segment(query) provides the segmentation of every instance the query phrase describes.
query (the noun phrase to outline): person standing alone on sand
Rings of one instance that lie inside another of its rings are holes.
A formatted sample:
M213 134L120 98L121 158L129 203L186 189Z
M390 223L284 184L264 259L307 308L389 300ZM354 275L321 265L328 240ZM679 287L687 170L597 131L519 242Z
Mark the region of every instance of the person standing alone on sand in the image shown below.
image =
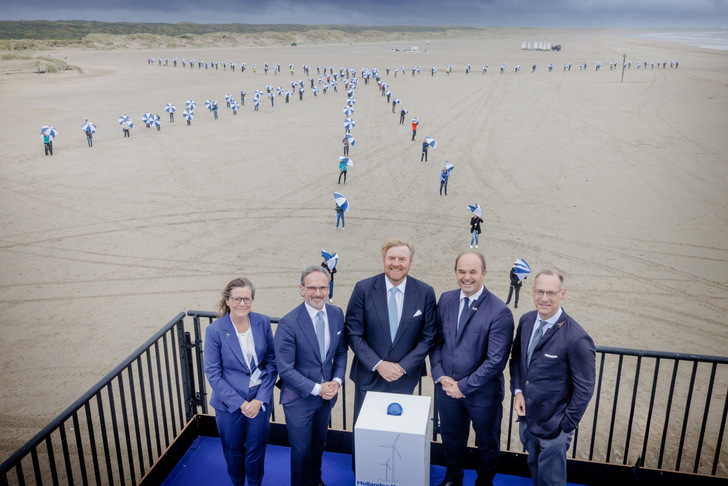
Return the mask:
M349 154L349 140L345 135L342 141L343 145L344 156L348 156Z
M412 139L410 140L414 141L415 139L417 129L419 122L419 120L418 119L414 119L412 122Z
M50 155L51 156L53 155L52 142L49 135L43 133L42 137L44 145L45 153L46 156Z
M421 163L424 159L424 162L427 162L427 158L428 154L429 144L425 141L426 142L423 142L422 146Z
M478 249L479 236L481 232L481 228L480 224L483 222L482 218L476 215L473 215L470 221L471 240L470 244L470 248L473 248L473 241L475 244L475 248Z

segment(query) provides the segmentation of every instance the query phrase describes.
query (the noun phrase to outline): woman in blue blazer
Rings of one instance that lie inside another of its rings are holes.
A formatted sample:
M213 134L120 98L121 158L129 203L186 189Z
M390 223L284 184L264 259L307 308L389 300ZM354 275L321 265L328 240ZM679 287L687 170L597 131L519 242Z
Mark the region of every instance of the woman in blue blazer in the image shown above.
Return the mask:
M235 486L244 486L246 477L250 486L261 484L264 471L264 460L270 425L269 421L272 404L273 389L277 376L274 354L273 336L269 317L251 311L255 290L253 284L246 278L238 278L231 281L222 292L222 298L219 304L219 317L207 328L204 349L204 361L205 373L212 390L210 405L216 410L216 421L230 478Z

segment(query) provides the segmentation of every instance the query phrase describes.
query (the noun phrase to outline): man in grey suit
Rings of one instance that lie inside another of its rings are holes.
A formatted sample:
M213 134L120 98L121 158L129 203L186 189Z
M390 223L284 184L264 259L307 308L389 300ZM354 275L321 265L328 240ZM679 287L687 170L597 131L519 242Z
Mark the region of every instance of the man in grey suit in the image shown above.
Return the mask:
M410 243L401 239L392 239L386 242L382 250L384 273L356 282L346 312L347 340L354 354L350 376L355 385L354 410L354 422L356 422L367 391L412 394L424 370L425 358L433 347L436 335L436 298L432 287L408 275L414 254L414 249Z
M345 377L347 357L343 311L338 307L326 304L329 287L329 274L318 264L302 270L300 291L305 301L281 319L274 337L275 358L283 384L280 395L280 402L283 406L291 450L291 486L324 486L321 468L331 410L335 404L339 389Z
M566 485L566 455L575 430L585 411L593 393L595 382L595 346L593 340L581 326L563 310L560 304L566 292L563 276L551 270L544 270L536 276L532 289L536 310L524 314L519 321L510 362L511 388L514 398L514 408L518 415L520 438L528 453L527 461L535 486Z

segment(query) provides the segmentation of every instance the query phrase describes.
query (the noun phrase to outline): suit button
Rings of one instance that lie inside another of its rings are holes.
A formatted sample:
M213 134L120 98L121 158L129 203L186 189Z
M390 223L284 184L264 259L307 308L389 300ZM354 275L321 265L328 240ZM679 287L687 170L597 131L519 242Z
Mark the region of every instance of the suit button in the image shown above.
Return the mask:
M526 381L526 385L527 385L531 382L528 381Z

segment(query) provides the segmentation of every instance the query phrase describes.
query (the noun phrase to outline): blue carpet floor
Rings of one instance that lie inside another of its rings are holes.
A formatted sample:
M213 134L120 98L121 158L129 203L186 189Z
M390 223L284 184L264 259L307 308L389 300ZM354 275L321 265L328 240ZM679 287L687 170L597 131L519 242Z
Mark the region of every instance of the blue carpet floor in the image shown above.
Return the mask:
M163 486L197 486L201 485L218 486L229 486L231 483L227 475L220 439L211 437L199 436L164 482ZM266 449L265 475L263 485L278 486L290 484L289 462L290 458L290 448L270 445ZM325 452L323 459L323 479L328 486L355 486L354 474L351 469L351 455ZM533 484L532 479L497 474L493 484L500 486L529 486ZM439 466L431 466L431 485L438 485L444 478L446 468ZM473 485L476 477L475 471L465 471L464 486Z

